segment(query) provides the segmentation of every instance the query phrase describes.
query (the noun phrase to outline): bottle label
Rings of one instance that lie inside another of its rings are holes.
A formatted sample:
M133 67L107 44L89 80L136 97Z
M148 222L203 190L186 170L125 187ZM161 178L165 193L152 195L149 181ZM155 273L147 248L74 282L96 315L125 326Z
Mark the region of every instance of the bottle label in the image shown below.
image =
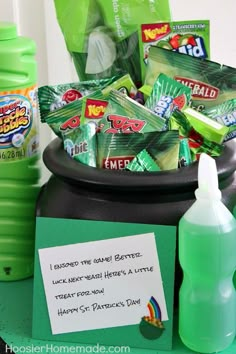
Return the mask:
M38 111L36 91L36 85L34 85L23 89L8 91L1 91L0 94L0 162L6 161L17 160L32 156L38 153L39 147L38 126Z

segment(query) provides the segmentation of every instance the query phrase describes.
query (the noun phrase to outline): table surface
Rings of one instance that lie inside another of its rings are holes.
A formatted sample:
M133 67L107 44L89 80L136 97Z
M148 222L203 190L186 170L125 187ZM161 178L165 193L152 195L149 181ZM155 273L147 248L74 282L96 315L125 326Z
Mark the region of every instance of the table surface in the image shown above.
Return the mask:
M100 351L92 345L86 345L77 343L53 342L32 339L31 334L32 312L33 278L21 281L9 282L0 282L0 336L8 345L13 351L21 353L67 353L109 353L109 347ZM184 347L175 331L173 343L173 350L168 353L175 354L191 354L193 352ZM167 354L167 351L135 349L131 348L129 352L131 354ZM236 340L228 349L220 353L225 354L236 354ZM10 353L10 349L3 351L0 344L0 354ZM2 347L6 347L5 346L2 341ZM75 347L80 347L79 349Z

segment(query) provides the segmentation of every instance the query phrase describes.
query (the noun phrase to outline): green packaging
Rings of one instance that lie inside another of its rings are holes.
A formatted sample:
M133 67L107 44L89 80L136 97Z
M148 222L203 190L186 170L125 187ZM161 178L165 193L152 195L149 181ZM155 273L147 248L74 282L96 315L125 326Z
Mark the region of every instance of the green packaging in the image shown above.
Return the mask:
M135 158L127 165L125 169L131 171L142 172L146 171L151 172L155 172L160 171L160 169L156 162L154 160L150 155L146 149L143 150L135 156Z
M149 53L150 46L156 46L170 50L200 58L210 58L210 24L208 20L194 20L190 21L179 21L155 23L143 23L139 29L139 42L142 76L142 80L145 80L146 69Z
M160 117L164 118L169 119L173 111L177 108L180 110L184 109L190 101L191 97L191 89L173 79L170 78L163 74L160 74L155 81L153 86L152 91L145 104L146 107L148 108Z
M161 131L166 129L166 120L158 116L151 111L147 108L123 94L117 91L112 90L109 96L109 104L107 108L105 117L100 121L100 126L103 133L134 133L157 131Z
M180 168L183 167L190 165L192 162L191 152L190 149L189 145L188 140L187 138L183 138L181 139L180 140L179 158L179 166Z
M196 131L208 140L216 143L219 144L223 143L225 137L229 131L229 128L209 118L205 115L193 109L188 107L188 108L184 109L183 112L186 116L192 126L195 130Z
M84 164L92 167L96 167L96 125L92 123L88 124L78 127L73 130L63 133L63 140L64 148L71 157L76 160Z
M100 100L88 97L83 99L82 108L81 119L81 125L92 122L98 127L100 121L103 117L106 111L106 109L108 105L108 101L104 100Z
M203 111L204 114L210 118L225 126L229 128L229 133L225 136L224 141L228 141L236 137L236 99L231 99L217 106L208 109Z
M204 152L211 156L215 157L220 156L223 150L223 145L218 144L212 141L210 141L205 137L195 130L191 123L183 112L177 110L173 112L173 113L169 121L169 129L174 129L174 130L178 129L181 138L188 138L189 147L191 151L192 160L195 161L200 153Z
M128 74L126 74L108 85L103 89L102 90L104 97L107 97L109 94L111 90L116 90L121 92L132 98L134 98L135 97L137 93L137 89L130 75Z
M118 77L111 77L113 78L98 80L93 80L75 83L69 83L50 86L50 85L39 87L38 92L38 97L40 112L41 122L45 122L48 116L51 112L55 111L76 100L78 100L85 96L87 96L99 90L103 90L104 89L114 82L118 82ZM109 92L108 87L105 92Z
M128 72L135 81L140 81L141 75L139 57L138 34L138 29L143 21L148 22L161 21L170 21L170 9L168 0L134 0L130 1L122 0L70 0L66 1L62 0L54 0L58 22L62 31L68 50L71 54L80 80L86 80L89 78L97 78L108 77L121 72Z
M125 169L128 164L135 158L135 156L145 149L147 150L161 170L169 170L178 168L179 144L179 136L178 131L172 131L156 132L129 134L107 134L101 133L97 134L97 141L98 155L97 164L100 168L120 170L121 169Z
M210 108L230 99L235 98L236 94L236 69L231 67L208 60L202 59L152 46L150 49L145 84L148 85L153 86L157 76L162 73L191 88L192 92L192 99L191 106L199 111Z

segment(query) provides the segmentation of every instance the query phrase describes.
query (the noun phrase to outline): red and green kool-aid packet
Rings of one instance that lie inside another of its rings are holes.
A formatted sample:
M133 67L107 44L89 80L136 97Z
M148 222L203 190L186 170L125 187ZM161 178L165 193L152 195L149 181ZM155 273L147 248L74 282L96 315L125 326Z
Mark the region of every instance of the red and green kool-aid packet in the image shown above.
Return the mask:
M162 73L189 87L192 91L192 97L191 106L199 111L213 107L235 97L236 95L236 69L231 67L227 66L208 60L202 59L156 47L154 46L150 48L145 84L152 87L158 75Z
M180 21L157 23L141 24L139 31L139 42L142 76L142 80L144 80L146 72L146 68L148 59L150 46L156 46L200 58L210 58L210 24L208 20L195 20L191 21Z
M154 83L151 94L148 98L145 103L145 107L149 108L152 111L160 117L164 118L169 119L173 111L178 108L180 110L184 109L189 103L191 98L191 88L187 87L173 79L170 78L163 74L160 74Z
M166 129L166 120L163 118L156 115L152 111L133 100L118 91L112 90L109 96L109 103L106 112L105 116L100 122L100 131L104 133L135 133L157 131L161 131Z
M97 133L97 152L98 150L97 163L98 167L108 169L120 170L125 169L128 164L145 148L157 164L161 170L166 170L175 169L178 167L179 145L179 135L178 131L171 131L125 134L122 133L118 134L111 134Z

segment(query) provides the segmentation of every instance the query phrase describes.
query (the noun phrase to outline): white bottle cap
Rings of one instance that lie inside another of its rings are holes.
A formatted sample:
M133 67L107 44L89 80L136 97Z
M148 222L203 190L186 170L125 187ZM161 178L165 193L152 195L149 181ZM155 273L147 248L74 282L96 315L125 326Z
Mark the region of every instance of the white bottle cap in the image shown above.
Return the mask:
M217 169L215 160L211 157L204 153L203 152L200 156L198 170L198 188L195 193L196 196L199 200L199 198L210 199L215 199L220 200L221 198L221 191L219 190L218 179Z

